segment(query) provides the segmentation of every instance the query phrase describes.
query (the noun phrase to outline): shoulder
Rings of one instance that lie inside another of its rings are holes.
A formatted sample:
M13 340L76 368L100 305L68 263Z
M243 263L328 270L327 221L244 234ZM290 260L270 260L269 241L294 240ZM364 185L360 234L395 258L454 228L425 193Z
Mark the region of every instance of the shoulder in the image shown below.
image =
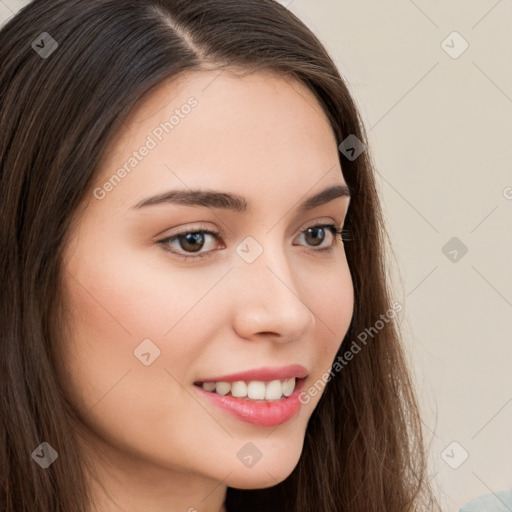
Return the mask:
M464 505L458 512L508 512L512 511L512 487L510 489L479 497Z

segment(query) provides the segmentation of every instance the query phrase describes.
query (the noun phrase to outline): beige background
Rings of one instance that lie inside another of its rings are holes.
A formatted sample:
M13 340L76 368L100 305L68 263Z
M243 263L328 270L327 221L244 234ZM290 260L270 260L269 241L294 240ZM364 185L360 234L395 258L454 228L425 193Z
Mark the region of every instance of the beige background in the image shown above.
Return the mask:
M512 254L512 0L431 0L356 1L338 0L283 0L283 4L300 17L321 39L349 82L366 124L399 273L394 299L405 305L402 319L424 413L424 421L431 444L431 470L444 511L454 511L470 498L512 486L512 335L512 273L509 268ZM4 22L28 1L0 0L0 22ZM453 246L445 250L452 261L441 250L454 236L469 249L465 256ZM465 40L469 46L461 55Z

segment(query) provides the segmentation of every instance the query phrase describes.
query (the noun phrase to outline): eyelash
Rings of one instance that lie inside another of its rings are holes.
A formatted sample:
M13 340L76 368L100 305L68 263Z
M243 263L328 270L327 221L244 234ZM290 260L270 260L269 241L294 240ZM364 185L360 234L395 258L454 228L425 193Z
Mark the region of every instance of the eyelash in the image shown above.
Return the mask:
M171 249L169 243L178 240L188 234L208 234L213 236L217 241L220 238L221 234L207 229L200 229L190 230L190 229L173 235L164 239L157 241L157 243L163 246L164 250L183 260L199 260L211 256L214 250L208 251L204 253L195 255L193 254L183 254L173 249ZM342 238L350 233L345 228L340 230L336 224L315 224L304 229L301 234L306 233L309 229L320 228L328 228L334 238L333 244L329 247L318 249L312 249L315 252L329 253L333 251L334 247L349 240L344 238ZM338 237L338 236L342 236L341 242Z

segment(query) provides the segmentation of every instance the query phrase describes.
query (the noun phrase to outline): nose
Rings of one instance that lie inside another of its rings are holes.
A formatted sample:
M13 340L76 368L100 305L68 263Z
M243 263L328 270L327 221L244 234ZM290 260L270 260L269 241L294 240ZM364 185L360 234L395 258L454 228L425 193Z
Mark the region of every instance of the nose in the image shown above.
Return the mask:
M266 247L256 260L249 264L241 258L232 273L232 277L235 281L233 292L234 313L234 328L240 337L247 339L271 339L276 342L287 343L301 338L315 326L315 316L305 301L306 290L305 285L301 287L300 278L300 269L291 269L285 253L280 249Z

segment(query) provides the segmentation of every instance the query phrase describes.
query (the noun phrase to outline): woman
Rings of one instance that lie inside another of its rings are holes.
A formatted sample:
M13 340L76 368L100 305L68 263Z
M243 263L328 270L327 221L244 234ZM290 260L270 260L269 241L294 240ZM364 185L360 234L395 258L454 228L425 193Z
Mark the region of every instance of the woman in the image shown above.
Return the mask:
M5 25L0 33L1 211L2 352L2 511L144 511L427 511L437 507L428 485L420 420L400 341L396 314L403 306L391 299L384 257L385 231L363 127L348 89L319 40L290 12L273 0L127 0L35 0Z

